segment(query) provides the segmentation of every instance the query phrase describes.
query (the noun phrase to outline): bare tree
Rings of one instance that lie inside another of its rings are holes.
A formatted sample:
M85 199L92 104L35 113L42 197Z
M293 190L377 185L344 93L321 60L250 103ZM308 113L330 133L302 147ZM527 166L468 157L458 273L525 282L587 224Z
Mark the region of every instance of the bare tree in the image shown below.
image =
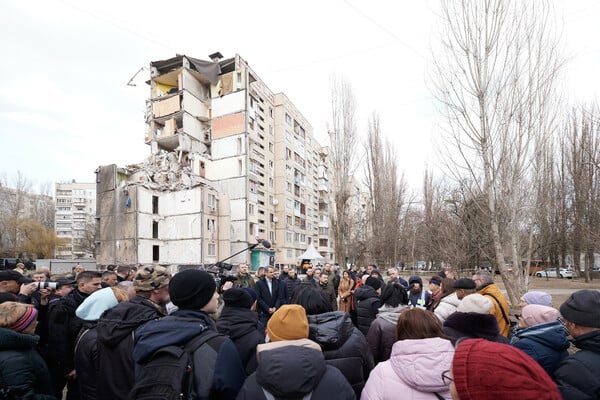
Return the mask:
M487 203L479 210L487 216L494 248L494 260L507 289L509 300L514 306L527 287L521 271L521 263L524 250L523 236L531 231L533 203L526 190L533 181L536 146L542 136L552 132L548 130L554 86L561 63L556 38L551 30L552 14L546 2L510 2L506 0L467 0L461 1L443 0L441 15L443 22L441 41L442 51L436 53L434 87L435 94L443 106L447 122L444 126L445 150L452 146L455 151L446 151L446 167L456 179L468 178L477 183L476 190L484 195ZM506 235L501 235L501 220L507 221ZM507 262L510 258L513 267L510 273Z
M370 121L366 146L367 161L366 166L366 183L370 196L369 209L371 238L370 243L370 252L376 263L396 265L400 238L401 216L406 194L406 184L403 176L399 173L397 155L390 141L382 138L380 123L378 116L374 113Z
M329 133L331 152L331 160L333 168L333 194L335 209L332 218L332 224L337 262L344 266L347 260L348 250L350 243L351 211L349 201L352 195L352 177L358 164L356 151L357 137L356 114L356 101L350 83L345 80L333 77L331 86L332 114L331 125L328 129Z

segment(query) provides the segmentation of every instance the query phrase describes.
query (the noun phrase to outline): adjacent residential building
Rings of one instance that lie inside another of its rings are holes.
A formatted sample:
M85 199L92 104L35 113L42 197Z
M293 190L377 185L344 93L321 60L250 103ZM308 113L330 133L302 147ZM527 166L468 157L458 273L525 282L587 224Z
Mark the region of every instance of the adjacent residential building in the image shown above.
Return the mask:
M55 230L58 237L67 240L66 244L57 248L55 258L63 259L86 258L94 258L94 245L96 206L96 183L80 183L72 182L55 184L55 200L56 204L55 213Z
M312 243L329 260L333 261L332 241L328 238L329 202L327 150L314 139L311 125L284 94L272 92L240 56L226 59L216 52L206 61L182 55L150 63L150 97L147 101L145 143L150 146L151 155L144 163L124 168L113 166L100 167L98 171L98 264L156 262L164 264L208 265L226 259L228 263L249 262L254 269L269 264L296 265L297 258ZM270 248L256 243L263 238L272 243Z

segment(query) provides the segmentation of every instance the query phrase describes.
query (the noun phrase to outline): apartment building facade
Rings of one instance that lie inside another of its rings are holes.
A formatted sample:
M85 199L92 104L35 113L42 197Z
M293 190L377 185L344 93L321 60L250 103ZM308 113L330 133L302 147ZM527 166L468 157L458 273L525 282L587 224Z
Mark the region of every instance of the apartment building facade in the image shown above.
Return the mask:
M56 250L55 258L63 259L84 258L94 258L94 246L96 203L96 183L65 182L65 183L55 183L55 230L58 237L66 240L66 244L59 247Z
M150 146L151 156L144 163L122 169L111 166L100 167L103 202L98 209L100 221L99 240L104 251L100 251L101 263L111 259L116 262L149 260L153 262L207 265L226 258L228 263L248 262L255 268L271 264L296 265L297 258L312 242L329 259L333 259L333 250L325 236L328 219L327 210L328 192L326 151L314 139L311 126L283 93L274 94L239 55L225 60L216 52L206 61L182 55L150 63L150 96L146 103L146 120L145 143ZM159 224L150 237L151 249L141 247L142 231L150 225L141 216L148 212L147 197L167 208L150 213L150 220ZM117 219L128 213L135 220L129 223L138 231L115 234ZM186 259L176 257L175 242L184 238L192 240L185 247L194 249ZM178 223L170 222L171 236L166 236L167 215L176 216ZM127 241L128 251L117 250L127 235L139 242ZM122 208L124 190L131 199L129 209ZM269 249L256 243L263 238L273 244ZM196 232L182 226L197 221ZM190 199L194 206L188 208L179 197ZM127 257L135 246L142 253ZM119 201L114 191L121 191Z

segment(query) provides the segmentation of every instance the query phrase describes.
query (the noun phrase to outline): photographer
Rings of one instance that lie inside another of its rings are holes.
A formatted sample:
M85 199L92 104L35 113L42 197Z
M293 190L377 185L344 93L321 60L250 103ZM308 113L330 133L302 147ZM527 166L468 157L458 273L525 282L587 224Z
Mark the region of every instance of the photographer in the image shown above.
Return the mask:
M13 270L4 270L0 272L0 292L7 292L12 293L17 296L18 302L22 303L31 304L31 296L35 291L38 285L30 279Z

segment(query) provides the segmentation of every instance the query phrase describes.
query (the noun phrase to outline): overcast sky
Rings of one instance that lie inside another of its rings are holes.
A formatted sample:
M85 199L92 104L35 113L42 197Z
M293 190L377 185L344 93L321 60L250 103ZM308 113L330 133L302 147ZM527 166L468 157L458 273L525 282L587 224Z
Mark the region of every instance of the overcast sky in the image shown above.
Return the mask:
M333 74L346 78L352 85L358 102L359 130L365 132L368 119L374 111L379 114L383 131L396 145L400 158L400 167L412 187L418 190L425 165L436 166L431 144L440 120L426 83L437 1L330 0L293 2L285 1L164 1L4 0L0 5L0 35L3 45L0 67L0 175L11 184L19 170L34 183L34 189L40 184L68 181L91 182L95 180L94 170L100 165L115 163L120 166L137 163L149 155L150 149L144 142L144 109L149 90L145 82L150 77L145 70L134 79L135 87L125 85L140 69L153 61L172 57L177 53L203 59L219 50L226 58L240 54L272 91L285 93L312 125L315 137L326 145L326 129L330 113L330 79ZM600 88L600 45L598 40L600 1L556 0L554 4L562 29L566 53L570 60L564 76L565 94L572 100L591 102Z

